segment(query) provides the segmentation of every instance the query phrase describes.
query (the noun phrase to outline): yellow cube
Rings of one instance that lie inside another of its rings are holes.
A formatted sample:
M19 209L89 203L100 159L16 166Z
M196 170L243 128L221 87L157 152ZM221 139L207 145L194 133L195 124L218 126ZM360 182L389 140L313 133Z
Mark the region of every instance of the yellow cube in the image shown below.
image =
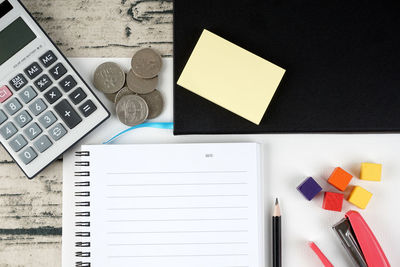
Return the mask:
M359 186L355 186L350 194L349 198L348 196L348 201L354 205L362 209L365 209L371 198L373 194L371 193L365 189Z
M369 163L363 163L361 164L361 168L360 179L363 180L376 181L380 181L381 179L382 166L381 164Z

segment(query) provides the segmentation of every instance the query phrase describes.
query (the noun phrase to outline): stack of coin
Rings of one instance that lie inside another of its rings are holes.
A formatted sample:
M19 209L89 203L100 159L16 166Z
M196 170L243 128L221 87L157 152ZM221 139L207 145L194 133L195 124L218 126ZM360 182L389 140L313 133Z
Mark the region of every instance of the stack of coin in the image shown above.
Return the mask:
M116 112L120 121L126 125L133 126L142 123L147 119L153 119L160 115L163 109L164 103L161 93L156 89L158 84L158 78L162 65L162 60L159 54L152 49L145 48L136 52L132 58L130 70L126 75L121 67L112 62L107 62L100 65L96 70L94 76L94 84L96 88L105 94L108 99L116 104Z

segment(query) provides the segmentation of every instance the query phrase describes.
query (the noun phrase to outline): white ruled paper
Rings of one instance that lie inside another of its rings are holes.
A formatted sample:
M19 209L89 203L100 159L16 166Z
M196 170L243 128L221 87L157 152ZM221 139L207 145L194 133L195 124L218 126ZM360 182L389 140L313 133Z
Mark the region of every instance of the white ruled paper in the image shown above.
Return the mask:
M94 266L214 266L263 266L263 210L262 181L260 171L259 145L252 143L230 144L176 144L154 145L99 145L83 146L82 149L90 152L90 178L91 224L90 228L91 256L90 260Z

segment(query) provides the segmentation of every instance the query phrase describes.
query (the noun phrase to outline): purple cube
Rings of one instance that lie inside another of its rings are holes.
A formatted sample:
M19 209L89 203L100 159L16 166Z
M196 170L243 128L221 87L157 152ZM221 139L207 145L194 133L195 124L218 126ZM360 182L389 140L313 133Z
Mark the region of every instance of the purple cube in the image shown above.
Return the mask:
M310 201L311 200L321 191L322 191L322 187L311 177L307 177L297 188L297 189L304 197Z

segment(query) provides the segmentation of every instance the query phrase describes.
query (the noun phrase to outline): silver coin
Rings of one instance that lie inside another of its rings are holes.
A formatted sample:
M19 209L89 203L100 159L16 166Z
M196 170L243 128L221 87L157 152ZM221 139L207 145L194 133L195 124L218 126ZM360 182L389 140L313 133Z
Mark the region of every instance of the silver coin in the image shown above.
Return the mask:
M148 94L139 95L146 101L149 109L148 119L152 119L158 117L161 113L164 107L164 103L163 98L161 94L158 90L154 90L154 91Z
M143 123L147 119L149 110L147 105L144 99L137 95L129 95L122 97L116 106L116 112L119 119L122 123L128 126L134 126Z
M112 102L115 103L115 98L117 94L118 93L106 94L105 92L104 96L105 95L107 99L108 99Z
M157 52L150 48L144 48L135 53L133 57L131 62L132 70L135 74L141 78L148 79L153 78L158 75L161 69L162 65L162 58Z
M96 88L104 93L110 94L115 93L122 88L125 82L125 73L119 65L115 63L111 62L106 62L98 66L94 74L94 85Z
M128 72L127 77L127 85L130 90L136 93L141 94L147 94L155 90L158 84L158 76L155 77L150 79L145 79L141 78L134 74L132 70Z
M116 94L116 95L114 99L115 103L118 103L121 99L123 97L127 95L132 95L136 94L129 89L130 88L124 87Z

